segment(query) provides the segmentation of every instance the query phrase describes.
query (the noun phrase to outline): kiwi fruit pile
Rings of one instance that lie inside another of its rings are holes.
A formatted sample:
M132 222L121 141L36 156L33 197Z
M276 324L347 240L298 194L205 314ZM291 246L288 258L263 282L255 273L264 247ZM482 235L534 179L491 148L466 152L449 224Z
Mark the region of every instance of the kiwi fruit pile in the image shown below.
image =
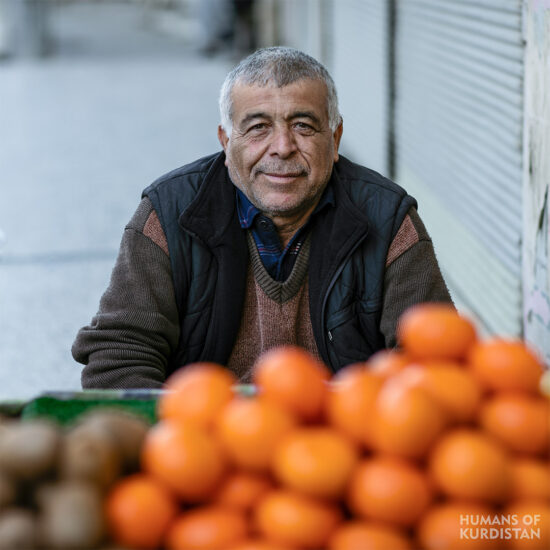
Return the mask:
M118 478L138 470L141 445L150 424L145 419L121 409L97 408L83 414L71 425L63 427L47 419L26 419L0 418L0 550L84 550L88 549L123 550L110 545L103 510L103 500L106 492Z

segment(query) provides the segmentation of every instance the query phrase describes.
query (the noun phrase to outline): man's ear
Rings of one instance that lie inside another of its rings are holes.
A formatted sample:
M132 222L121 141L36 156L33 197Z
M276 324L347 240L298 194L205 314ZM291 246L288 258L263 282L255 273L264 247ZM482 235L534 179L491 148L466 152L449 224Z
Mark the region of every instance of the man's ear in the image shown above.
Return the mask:
M224 151L227 152L227 145L229 141L229 138L224 128L220 125L218 125L218 128L217 133L218 139Z
M341 139L343 132L343 120L341 119L340 123L336 129L333 134L334 144L334 159L333 157L334 162L338 162L339 156L338 152Z

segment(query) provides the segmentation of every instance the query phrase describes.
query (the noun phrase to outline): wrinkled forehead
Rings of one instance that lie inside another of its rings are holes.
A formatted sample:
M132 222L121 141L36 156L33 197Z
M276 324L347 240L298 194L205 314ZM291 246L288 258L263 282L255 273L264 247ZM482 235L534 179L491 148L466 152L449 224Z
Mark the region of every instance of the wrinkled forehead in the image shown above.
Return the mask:
M317 112L320 118L328 118L328 91L324 80L307 78L297 80L281 86L272 81L265 83L247 82L239 79L235 84L232 91L232 108L231 113L233 121L236 122L250 111L260 109L266 111L275 111L280 113L297 109Z

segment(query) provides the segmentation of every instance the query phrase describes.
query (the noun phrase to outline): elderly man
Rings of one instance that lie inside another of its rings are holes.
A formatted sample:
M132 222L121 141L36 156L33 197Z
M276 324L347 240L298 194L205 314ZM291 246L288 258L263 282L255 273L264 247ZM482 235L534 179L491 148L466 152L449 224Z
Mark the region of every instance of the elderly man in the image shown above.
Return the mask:
M324 67L310 56L286 47L261 49L242 61L226 78L220 94L221 123L217 134L223 150L170 172L145 189L140 205L126 228L108 289L101 299L99 313L78 334L72 350L76 360L86 365L81 376L84 388L160 387L171 372L194 361L214 361L227 366L243 381L248 381L253 363L260 353L279 344L299 345L320 358L335 371L352 362L365 360L377 350L395 346L397 317L410 305L425 301L450 301L429 237L417 213L415 200L396 184L338 154L343 129L334 82Z

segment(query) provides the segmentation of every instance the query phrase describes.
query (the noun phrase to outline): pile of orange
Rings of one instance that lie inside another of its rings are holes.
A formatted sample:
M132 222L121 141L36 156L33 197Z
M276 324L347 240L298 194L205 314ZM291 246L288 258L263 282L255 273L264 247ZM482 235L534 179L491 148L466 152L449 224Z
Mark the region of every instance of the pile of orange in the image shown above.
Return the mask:
M126 548L180 550L343 550L550 549L550 401L540 390L543 365L523 342L492 338L481 340L472 323L447 305L425 304L408 310L398 322L399 351L381 351L365 363L351 365L332 375L325 365L303 350L292 347L276 348L259 357L254 369L253 386L243 388L228 370L217 364L189 364L170 378L159 402L159 422L148 432L142 452L142 472L120 481L107 496L106 511L114 541Z

